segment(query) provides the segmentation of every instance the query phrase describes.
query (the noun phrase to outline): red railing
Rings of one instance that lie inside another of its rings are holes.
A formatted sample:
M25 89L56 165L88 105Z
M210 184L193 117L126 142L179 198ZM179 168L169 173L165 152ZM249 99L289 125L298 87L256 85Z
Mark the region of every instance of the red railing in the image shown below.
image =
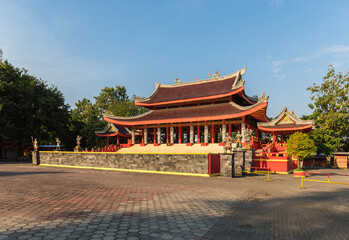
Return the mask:
M121 147L113 144L102 148L92 149L90 151L86 150L82 151L85 152L114 152L118 151Z

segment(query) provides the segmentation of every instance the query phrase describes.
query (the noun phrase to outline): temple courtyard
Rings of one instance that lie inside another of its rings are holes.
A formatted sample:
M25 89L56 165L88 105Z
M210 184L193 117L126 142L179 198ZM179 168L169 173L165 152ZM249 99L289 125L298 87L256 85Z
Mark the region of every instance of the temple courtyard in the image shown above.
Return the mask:
M235 178L213 177L209 178L155 174L36 166L29 164L11 164L1 163L0 171L0 239L155 239L349 239L349 187L344 185L310 182L305 182L306 189L299 189L301 179L288 175L271 175L272 182L265 182L266 175ZM315 171L349 174L349 170L339 170L324 169ZM349 183L349 177L334 176L330 180ZM310 178L326 180L327 176L317 176Z

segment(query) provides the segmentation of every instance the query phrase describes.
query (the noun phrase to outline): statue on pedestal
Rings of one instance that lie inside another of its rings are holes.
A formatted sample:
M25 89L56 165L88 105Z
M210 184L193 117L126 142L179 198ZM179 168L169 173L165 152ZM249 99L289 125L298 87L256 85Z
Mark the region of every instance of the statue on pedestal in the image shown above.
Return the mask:
M80 140L82 139L82 136L77 135L76 142L77 140L77 146L74 148L78 151L82 150L81 149L80 144L81 144Z
M230 151L231 154L232 150L232 144L233 140L231 136L228 135L230 134L226 134L225 143L224 148L223 146L224 150L224 153L227 153L227 151Z
M239 131L236 136L236 141L237 143L236 148L241 149L242 147L242 141L241 143L242 139L242 136L240 132L241 131Z
M38 151L38 142L36 138L35 138L33 142L34 151Z
M60 150L60 146L61 140L60 142L59 138L56 138L56 144L57 142L56 149L58 152Z

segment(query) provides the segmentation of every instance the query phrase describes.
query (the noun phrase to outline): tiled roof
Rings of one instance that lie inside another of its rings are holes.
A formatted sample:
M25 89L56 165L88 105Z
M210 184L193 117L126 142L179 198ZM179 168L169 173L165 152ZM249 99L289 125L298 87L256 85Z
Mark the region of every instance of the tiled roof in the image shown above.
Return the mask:
M255 112L259 110L267 107L267 102L260 102L253 105L247 107L243 107L231 102L227 103L213 104L185 107L164 109L152 110L144 114L134 117L119 117L111 115L105 115L104 117L106 121L112 122L119 125L119 124L128 126L131 125L153 124L162 123L178 122L199 121L225 119L244 116Z
M156 90L147 98L143 100L136 101L136 105L140 105L171 102L180 100L201 98L202 97L216 96L217 95L228 94L234 90L243 87L243 82L240 81L242 76L245 72L246 68L232 74L220 77L209 79L192 82L170 85L156 84Z
M103 130L99 131L95 131L95 135L96 134L101 136L104 135L106 136L111 134L116 135L120 134L121 135L126 136L130 136L131 133L129 129L125 127L121 126L118 126L114 124L109 122L105 128Z

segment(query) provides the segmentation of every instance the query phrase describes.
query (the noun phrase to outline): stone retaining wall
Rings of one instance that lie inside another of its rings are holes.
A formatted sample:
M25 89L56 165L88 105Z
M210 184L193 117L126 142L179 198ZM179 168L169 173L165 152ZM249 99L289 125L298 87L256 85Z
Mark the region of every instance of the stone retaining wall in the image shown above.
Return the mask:
M161 171L166 172L175 172L187 173L208 174L208 155L200 154L124 154L102 153L92 153L46 152L40 152L40 164L63 165L76 166L91 167L112 168L136 170Z
M167 172L187 173L196 174L208 174L208 162L209 156L206 154L125 154L103 153L61 152L56 152L33 152L33 164L63 165L70 166L105 168L125 169L132 170L141 170ZM241 166L248 166L252 165L252 150L241 150L226 154L220 154L220 168L221 176L229 177L238 176L242 176Z

